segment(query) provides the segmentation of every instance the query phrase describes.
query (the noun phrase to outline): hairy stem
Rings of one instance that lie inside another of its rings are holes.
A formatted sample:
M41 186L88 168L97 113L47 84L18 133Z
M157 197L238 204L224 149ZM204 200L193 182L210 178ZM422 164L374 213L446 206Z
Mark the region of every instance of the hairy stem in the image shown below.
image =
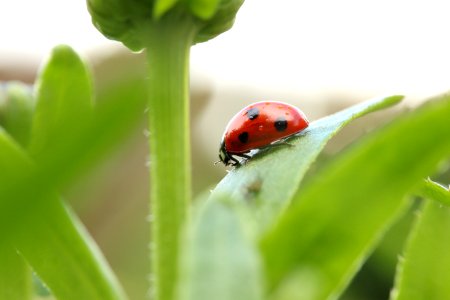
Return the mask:
M147 51L149 83L149 96L150 166L151 178L150 182L151 210L153 217L151 233L151 257L153 286L152 291L156 300L173 300L178 274L179 244L181 228L186 220L188 204L191 196L191 182L189 130L189 53L195 31L194 22L189 18L176 15L171 15L160 20L149 28Z

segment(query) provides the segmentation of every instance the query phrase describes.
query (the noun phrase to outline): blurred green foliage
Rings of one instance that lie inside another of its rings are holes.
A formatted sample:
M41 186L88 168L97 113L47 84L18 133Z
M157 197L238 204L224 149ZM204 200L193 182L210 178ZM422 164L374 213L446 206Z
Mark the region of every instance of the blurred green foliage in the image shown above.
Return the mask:
M31 133L31 146L28 154L6 131L0 131L0 177L2 184L0 188L1 221L3 230L1 247L16 247L56 296L62 299L124 299L125 297L113 274L87 233L76 218L54 192L90 168L110 147L111 143L116 143L137 121L136 114L142 112L145 95L138 87L141 81L131 78L132 86L120 85L108 95L108 100L92 108L92 92L89 75L84 64L68 46L58 46L55 50L41 73L37 91L37 106L33 119ZM22 93L28 97L19 104L28 106L29 94ZM16 281L30 281L25 278L16 278ZM126 102L135 99L134 106ZM15 272L14 276L22 276L21 272ZM14 106L4 105L6 109Z

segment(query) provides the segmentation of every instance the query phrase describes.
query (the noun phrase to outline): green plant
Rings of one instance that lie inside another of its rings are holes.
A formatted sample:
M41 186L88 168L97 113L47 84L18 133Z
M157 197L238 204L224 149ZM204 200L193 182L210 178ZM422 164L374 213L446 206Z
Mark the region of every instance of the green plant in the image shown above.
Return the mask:
M70 209L61 200L55 191L61 188L92 159L99 156L106 145L119 136L117 132L98 138L99 133L103 133L107 127L121 124L128 128L136 117L137 110L115 111L119 108L116 102L110 106L97 106L95 123L91 121L94 110L92 103L92 93L89 73L77 55L67 46L56 47L41 74L36 89L36 106L33 114L28 113L33 109L33 101L28 87L15 84L9 85L1 120L8 132L2 129L0 133L0 157L1 173L0 202L2 214L1 224L3 238L1 246L10 254L2 257L11 269L24 269L22 258L10 259L11 255L20 253L45 282L56 296L63 299L121 299L125 297L121 288L93 242ZM2 286L11 286L0 291L2 299L25 299L24 291L13 288L15 283L21 283L25 286L29 286L30 277L28 272L8 272L1 274ZM124 92L139 105L139 100L128 90L121 90L122 97ZM30 136L28 140L21 140L16 137ZM23 130L11 130L19 125ZM125 114L117 118L121 112Z
M147 49L148 79L130 78L102 93L94 96L90 74L81 59L67 46L57 46L39 76L33 97L28 87L18 84L8 84L0 101L0 228L3 238L0 243L0 299L30 299L32 292L29 265L58 299L127 299L126 295L102 256L74 214L58 193L97 162L136 125L145 106L149 106L149 118L151 169L151 210L153 215L151 256L154 298L163 300L242 299L337 299L388 229L410 206L409 196L426 198L421 218L414 227L398 272L392 299L444 299L450 292L447 286L450 263L444 254L448 244L450 190L424 178L436 172L440 163L450 157L450 97L445 95L432 100L414 111L400 115L388 125L366 136L312 173L311 168L328 141L349 122L368 113L388 107L401 101L401 96L384 97L365 102L314 122L301 136L290 139L292 147L261 150L246 163L230 172L207 197L192 202L190 168L188 76L189 48L196 42L205 41L230 28L242 0L134 0L87 0L94 25L107 36L121 41L132 50ZM429 255L436 249L443 249L439 256Z

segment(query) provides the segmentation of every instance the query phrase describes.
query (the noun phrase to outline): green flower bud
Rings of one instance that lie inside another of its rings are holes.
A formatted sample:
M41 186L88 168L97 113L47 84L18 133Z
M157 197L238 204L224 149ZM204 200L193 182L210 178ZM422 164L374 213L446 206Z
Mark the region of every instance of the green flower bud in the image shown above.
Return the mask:
M217 9L211 19L209 19L203 27L199 30L195 40L197 42L204 42L215 37L228 30L233 26L235 17L241 5L243 4L244 0L221 0ZM203 1L209 1L207 0L191 0L199 2Z
M158 26L162 19L166 18L170 18L169 23L179 23L179 26L186 26L182 21L188 19L194 24L197 34L193 43L206 41L226 31L232 27L237 12L244 0L87 0L88 8L91 15L94 26L107 37L111 39L120 41L130 49L136 51L143 49L148 42L148 26Z

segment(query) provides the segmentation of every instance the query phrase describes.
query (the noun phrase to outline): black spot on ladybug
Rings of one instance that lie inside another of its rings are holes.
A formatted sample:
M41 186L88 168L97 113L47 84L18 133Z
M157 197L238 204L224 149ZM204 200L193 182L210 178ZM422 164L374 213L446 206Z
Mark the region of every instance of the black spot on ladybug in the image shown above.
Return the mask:
M250 109L246 112L248 118L251 120L252 120L256 119L259 115L259 109L255 107Z
M274 123L274 127L275 127L277 131L281 132L287 129L288 123L285 117L278 117Z
M244 144L247 143L249 136L248 132L241 132L243 133L239 134L238 138L240 142Z

